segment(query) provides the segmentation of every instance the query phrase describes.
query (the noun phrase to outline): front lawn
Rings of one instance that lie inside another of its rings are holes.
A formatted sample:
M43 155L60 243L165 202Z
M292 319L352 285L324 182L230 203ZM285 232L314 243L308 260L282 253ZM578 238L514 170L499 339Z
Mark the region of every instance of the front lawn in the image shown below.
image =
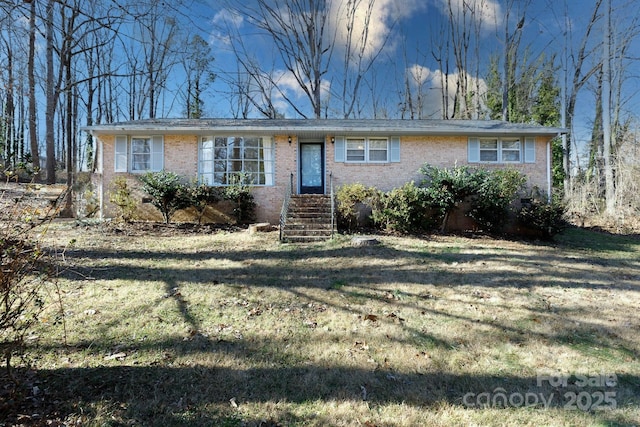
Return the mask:
M239 231L220 231L212 234L147 232L129 233L99 226L81 227L63 223L52 225L44 242L65 250L59 261L65 313L64 320L50 308L30 340L30 356L35 370L28 397L33 413L10 414L10 420L27 423L45 419L62 421L68 425L345 426L489 425L493 426L636 425L640 419L640 239L570 228L552 244L447 236L424 238L378 236L381 246L352 247L347 236L317 245L278 244L276 233L252 235Z

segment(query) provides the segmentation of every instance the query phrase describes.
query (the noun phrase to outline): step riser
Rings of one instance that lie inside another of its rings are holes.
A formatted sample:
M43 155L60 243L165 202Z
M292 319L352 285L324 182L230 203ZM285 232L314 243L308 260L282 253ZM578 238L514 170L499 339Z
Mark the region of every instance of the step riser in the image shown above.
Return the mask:
M331 230L331 223L321 224L312 224L292 223L285 223L285 230Z
M330 239L335 228L335 222L332 229L331 200L330 196L304 195L294 195L291 199L284 229L283 230L283 240L289 242L318 242Z
M287 216L287 220L293 222L309 222L314 223L331 222L331 215L323 214L319 215L315 214L310 215L302 214L295 214Z

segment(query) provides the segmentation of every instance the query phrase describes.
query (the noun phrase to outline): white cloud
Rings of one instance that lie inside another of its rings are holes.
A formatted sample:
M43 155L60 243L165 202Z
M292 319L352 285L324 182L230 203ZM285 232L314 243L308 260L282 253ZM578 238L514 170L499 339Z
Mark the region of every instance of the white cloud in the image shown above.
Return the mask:
M290 71L286 70L275 70L273 79L274 79L281 91L287 92L288 95L292 95L298 99L302 98L306 96L304 90L298 83L295 77Z
M369 19L367 41L363 51L366 58L380 51L388 38L393 26L400 20L408 17L425 6L424 1L416 0L337 0L330 3L329 15L331 19L331 24L336 35L337 48L344 48L349 34L347 16L347 8L355 4L356 9L353 27L353 43L359 42L362 34L364 34L368 18ZM362 44L358 43L352 49L359 49Z
M239 14L227 9L222 9L214 15L211 21L214 29L210 32L209 40L211 44L224 47L229 47L231 44L231 35L236 33L243 24L245 19Z
M434 78L434 73L427 67L422 66L417 64L408 67L407 72L410 78L410 82L411 82L417 85L421 85L430 80ZM437 72L439 73L439 69Z
M228 9L222 9L213 16L212 23L215 25L222 25L220 26L232 25L238 28L243 24L244 18L239 14L235 12Z
M464 12L466 13L467 19L476 24L480 23L482 27L485 31L495 31L499 24L503 18L503 14L501 6L499 2L495 0L436 0L436 6L440 9L441 13L448 17L451 12L455 18L461 20Z
M459 73L449 73L448 76L444 74L438 69L434 70L418 64L414 64L406 69L413 94L416 99L419 91L421 91L422 97L422 107L423 117L441 118L443 89L446 84L449 101L449 116L454 112L452 110L454 101L454 97L459 79L461 78ZM486 92L487 86L484 79L480 79L467 75L467 86L474 92L477 84L479 88L480 97ZM481 108L483 108L482 101Z
M304 111L311 110L307 95L304 90L300 85L294 75L289 70L277 70L273 72L273 79L280 91L284 92L290 100L299 100L302 102L298 106L309 105L309 109L301 108ZM274 98L273 103L280 112L293 113L291 107L282 94L274 92ZM321 95L322 99L326 99L329 96L331 83L324 78L321 82ZM309 82L304 83L309 89Z

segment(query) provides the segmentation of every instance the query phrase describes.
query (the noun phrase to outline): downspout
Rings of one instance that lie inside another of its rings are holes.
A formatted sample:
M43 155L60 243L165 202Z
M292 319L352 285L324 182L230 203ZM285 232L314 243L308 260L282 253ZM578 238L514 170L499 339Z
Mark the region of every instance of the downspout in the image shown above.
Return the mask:
M94 174L98 171L98 177L99 183L98 187L99 213L99 219L104 220L104 171L103 144L101 139L99 138L92 132L92 136L96 142L96 144L98 168L96 168L94 162Z
M551 155L551 138L547 142L547 156L546 154L547 161L547 165L546 169L547 173L547 202L551 204L552 198L552 179L551 168L552 164Z

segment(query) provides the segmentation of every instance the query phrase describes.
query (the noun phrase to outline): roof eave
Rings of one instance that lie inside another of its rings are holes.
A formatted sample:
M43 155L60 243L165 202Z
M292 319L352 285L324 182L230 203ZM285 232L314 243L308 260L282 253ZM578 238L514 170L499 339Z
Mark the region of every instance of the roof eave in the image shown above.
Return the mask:
M340 135L364 135L411 136L502 136L512 135L533 136L555 136L567 133L566 129L543 127L539 128L485 129L435 128L430 129L420 128L383 128L330 126L292 127L236 126L232 127L226 126L217 127L207 126L166 126L112 125L103 126L97 125L80 128L94 135L116 134L123 133L133 135L138 135L159 133L177 135L231 134L260 135L315 135L319 134Z

